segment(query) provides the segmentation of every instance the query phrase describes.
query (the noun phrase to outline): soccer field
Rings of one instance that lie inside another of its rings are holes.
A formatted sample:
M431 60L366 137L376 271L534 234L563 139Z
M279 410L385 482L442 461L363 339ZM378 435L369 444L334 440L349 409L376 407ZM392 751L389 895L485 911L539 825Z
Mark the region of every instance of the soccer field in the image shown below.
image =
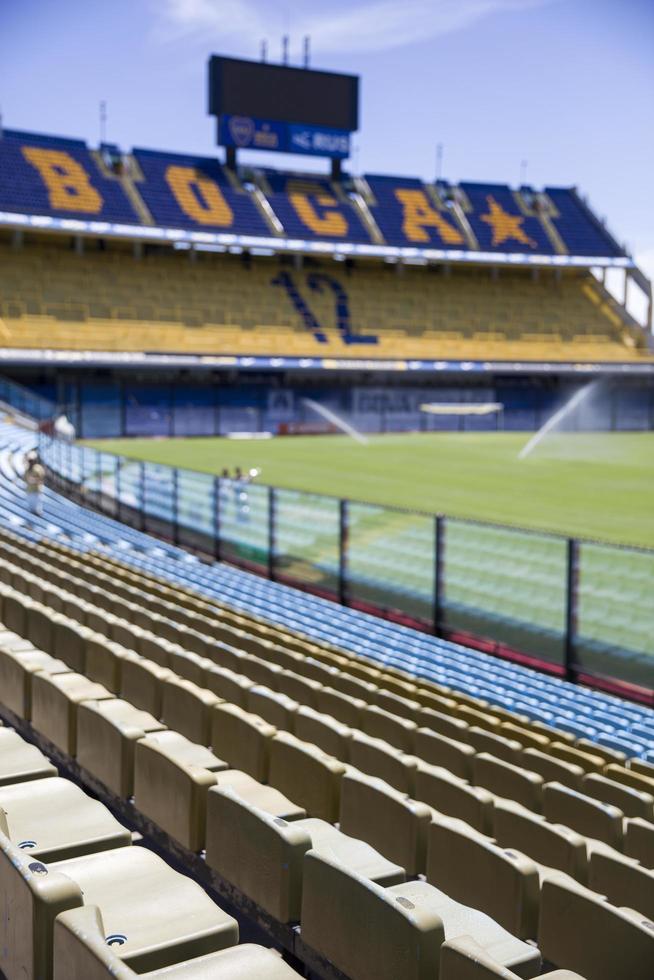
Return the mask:
M578 581L578 656L589 668L644 684L654 655L654 552L611 547L611 542L654 547L654 434L559 434L546 439L527 460L516 458L527 437L510 433L377 435L363 446L346 437L292 437L267 440L187 439L99 441L95 447L127 456L120 466L121 498L127 503L138 500L140 480L133 458L215 474L224 469L261 467L261 476L249 489L246 519L228 489L222 500L220 520L223 555L266 569L268 549L268 497L263 483L280 487L276 500L275 565L277 574L335 592L339 569L339 522L337 500L315 493L351 498L348 514L348 591L351 599L400 610L428 622L433 612L434 576L434 519L414 512L442 513L449 517L445 532L443 599L447 628L489 637L559 663L562 659L566 608L566 544L563 538L471 523L466 518L596 540L582 545ZM203 474L179 477L177 515L182 527L210 530L213 525L211 485ZM164 521L171 519L170 477L155 467L147 473L150 505ZM104 455L90 469L100 466L111 486L116 468Z
M609 542L654 547L654 433L555 434L545 439L526 460L516 458L528 436L522 433L440 433L371 436L368 445L361 445L346 436L293 437L264 440L238 441L220 438L139 439L105 440L87 443L107 452L217 474L225 467L261 468L261 483L434 513L513 525Z

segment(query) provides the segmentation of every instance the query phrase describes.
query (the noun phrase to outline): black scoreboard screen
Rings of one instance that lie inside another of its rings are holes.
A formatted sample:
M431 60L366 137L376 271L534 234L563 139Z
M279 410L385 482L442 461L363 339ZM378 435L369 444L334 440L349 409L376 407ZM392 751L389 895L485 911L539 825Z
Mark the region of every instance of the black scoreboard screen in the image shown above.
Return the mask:
M358 129L358 94L359 80L357 76L236 59L213 55L209 61L209 113L216 116L237 116L353 132Z

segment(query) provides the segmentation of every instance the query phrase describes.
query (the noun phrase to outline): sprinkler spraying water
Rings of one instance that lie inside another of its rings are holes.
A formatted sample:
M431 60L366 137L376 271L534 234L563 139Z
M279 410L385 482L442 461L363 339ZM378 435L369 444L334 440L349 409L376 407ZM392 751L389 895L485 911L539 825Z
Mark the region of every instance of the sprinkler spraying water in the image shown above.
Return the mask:
M535 449L545 436L558 427L566 417L574 411L602 382L598 379L577 390L559 410L550 417L544 424L527 442L518 455L518 459L524 459Z
M349 423L329 409L309 398L303 398L302 401L305 405L330 422L346 434L361 444L366 445L370 442L364 435L350 425Z

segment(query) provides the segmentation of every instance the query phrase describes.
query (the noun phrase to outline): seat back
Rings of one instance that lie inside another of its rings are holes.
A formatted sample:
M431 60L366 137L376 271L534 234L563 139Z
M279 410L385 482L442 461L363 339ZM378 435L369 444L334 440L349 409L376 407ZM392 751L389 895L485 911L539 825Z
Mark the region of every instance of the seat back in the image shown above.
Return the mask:
M340 829L347 835L364 840L386 857L404 868L410 877L425 872L427 832L432 816L431 808L425 804L411 799L375 777L370 777L352 770L345 774L341 782Z
M602 803L584 794L557 783L547 783L543 789L543 813L548 821L565 825L588 837L603 841L619 850L623 850L623 812L616 807L606 803Z
M303 858L311 846L311 839L306 830L294 823L272 815L247 802L232 787L211 787L207 795L207 816L206 857L208 865L246 894L255 902L280 921L285 923L299 921L302 892Z
M258 781L266 782L268 778L271 739L276 733L276 729L259 717L229 703L217 704L213 711L212 722L211 747L218 757L226 759L232 768L242 770Z
M270 765L269 782L289 798L304 808L310 816L334 823L338 820L340 801L340 785L347 766L315 746L305 742L286 732L279 732L272 738L270 746Z
M357 875L340 865L309 850L305 856L301 916L303 941L330 961L343 973L356 980L431 980L438 975L438 963L440 948L444 940L444 928L440 916L432 910L418 907L409 900Z
M539 882L538 869L535 863L520 852L499 847L493 841L474 834L460 822L448 820L437 815L429 828L427 856L427 881L439 888L455 900L483 911L515 936L525 939L534 939L537 931Z
M557 965L563 964L591 980L615 980L622 977L632 980L650 980L654 973L654 924L640 914L612 906L595 893L575 883L551 878L544 881L542 886L538 936L538 943L544 958Z
M487 834L491 832L492 822L493 794L483 788L470 785L464 780L453 775L443 768L420 763L415 775L415 798L424 802L442 814L462 820L479 832Z

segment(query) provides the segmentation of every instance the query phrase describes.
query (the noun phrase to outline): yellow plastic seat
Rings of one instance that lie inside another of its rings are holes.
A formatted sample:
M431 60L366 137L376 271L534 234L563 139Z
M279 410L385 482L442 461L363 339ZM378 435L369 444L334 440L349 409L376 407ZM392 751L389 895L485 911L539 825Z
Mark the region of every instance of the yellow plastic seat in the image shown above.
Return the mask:
M19 734L11 729L0 727L0 788L15 783L56 776L57 770L37 748L24 740Z

